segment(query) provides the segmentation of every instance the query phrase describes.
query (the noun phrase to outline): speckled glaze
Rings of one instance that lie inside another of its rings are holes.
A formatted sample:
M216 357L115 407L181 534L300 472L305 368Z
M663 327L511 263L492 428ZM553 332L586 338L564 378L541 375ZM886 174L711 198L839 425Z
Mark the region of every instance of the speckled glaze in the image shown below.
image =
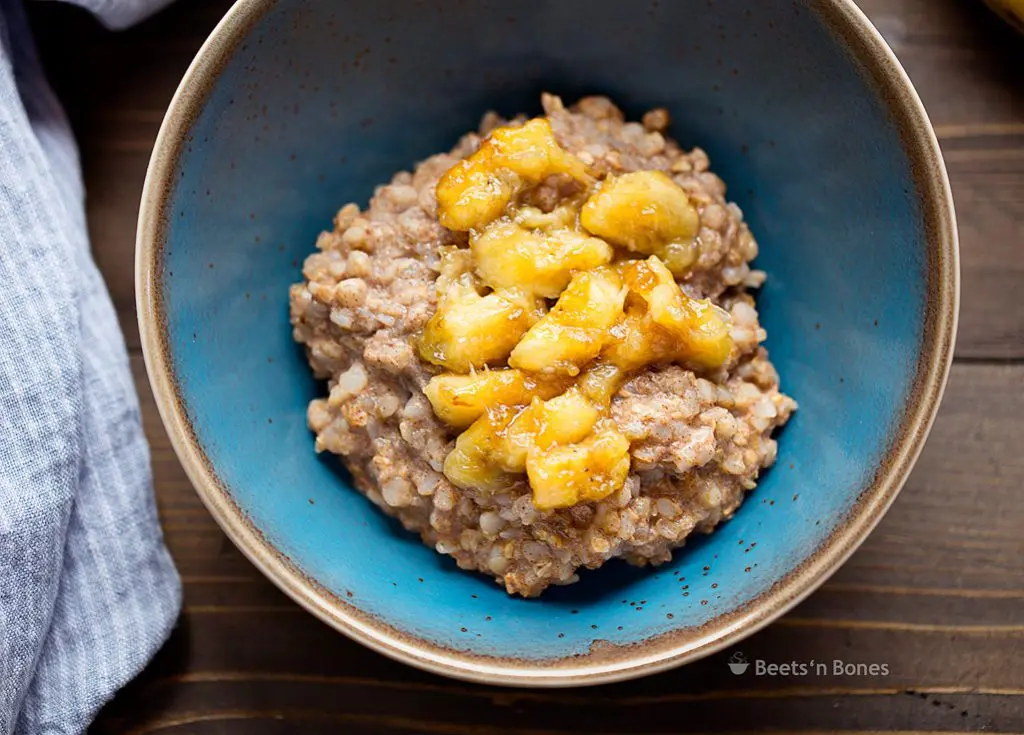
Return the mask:
M137 251L138 306L147 366L170 438L201 497L232 540L284 591L332 626L385 654L438 673L482 682L547 686L588 684L635 677L684 663L729 645L771 621L813 590L850 555L892 502L921 448L943 389L955 338L958 291L957 243L951 197L938 146L920 101L886 45L850 0L673 2L380 2L376 0L241 0L219 25L187 73L160 130L143 195ZM366 202L374 186L429 154L446 149L487 110L536 112L541 89L572 101L584 93L606 93L636 116L649 107L667 105L680 143L705 147L762 246L757 264L770 275L758 301L773 361L801 409L781 435L778 461L730 522L653 571L613 563L535 601L510 597L489 578L459 570L381 514L352 488L338 462L314 454L304 407L318 391L287 322L287 288L336 208L347 201Z

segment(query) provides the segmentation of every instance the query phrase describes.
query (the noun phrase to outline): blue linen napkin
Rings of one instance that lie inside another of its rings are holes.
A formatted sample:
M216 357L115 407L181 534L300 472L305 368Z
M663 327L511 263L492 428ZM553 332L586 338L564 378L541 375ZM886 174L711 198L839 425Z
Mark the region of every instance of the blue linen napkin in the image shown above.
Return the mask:
M125 347L109 295L90 255L78 158L69 125L45 78L33 48L20 0L0 0L0 733L63 735L83 732L104 702L140 671L170 633L180 607L180 582L162 539L153 498L149 457ZM112 27L124 27L165 4L167 0L76 0Z

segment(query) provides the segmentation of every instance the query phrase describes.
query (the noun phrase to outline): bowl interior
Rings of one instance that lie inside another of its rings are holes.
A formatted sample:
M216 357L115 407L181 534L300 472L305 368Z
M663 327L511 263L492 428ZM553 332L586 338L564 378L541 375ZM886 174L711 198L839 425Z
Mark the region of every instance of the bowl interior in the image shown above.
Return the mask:
M919 191L898 125L874 78L836 32L835 19L790 0L671 2L382 3L377 0L282 0L253 13L238 42L210 48L210 60L225 55L208 87L189 92L198 102L179 144L170 141L174 181L161 192L162 248L154 257L164 319L166 353L183 414L219 483L266 543L335 600L336 609L387 623L391 634L424 648L499 657L509 665L548 664L589 652L595 640L631 645L673 631L696 638L715 618L754 608L767 590L807 561L827 537L843 525L884 461L913 396L930 294L929 239ZM314 382L288 325L287 290L336 209L351 200L364 206L374 187L432 153L447 149L487 111L536 113L541 90L560 93L568 104L583 94L607 93L635 118L653 105L669 107L673 134L685 147L704 146L762 246L757 263L770 276L758 299L772 359L801 409L780 437L779 460L731 520L654 571L613 563L535 601L509 597L489 579L461 570L405 532L351 488L339 462L315 455L305 420L306 403L325 389Z

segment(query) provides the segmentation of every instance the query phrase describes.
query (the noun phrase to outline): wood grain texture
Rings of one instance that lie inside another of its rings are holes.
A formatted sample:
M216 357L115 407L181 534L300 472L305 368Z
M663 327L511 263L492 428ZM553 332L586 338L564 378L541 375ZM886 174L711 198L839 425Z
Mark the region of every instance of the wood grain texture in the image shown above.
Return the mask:
M932 116L946 158L956 201L962 244L963 300L957 358L943 406L927 447L901 496L865 545L824 587L782 620L742 644L750 660L886 663L886 676L732 676L726 665L731 651L649 679L593 689L542 692L481 687L441 679L390 661L337 634L295 606L244 559L206 513L174 455L153 404L138 347L132 280L135 220L149 152L167 102L190 59L229 4L228 0L181 0L177 5L132 31L110 35L82 12L43 3L31 9L46 61L80 138L94 251L120 313L142 401L163 530L184 582L185 608L175 633L148 669L104 710L92 730L99 734L186 733L408 733L558 735L568 733L801 731L806 732L1024 732L1024 418L1024 219L1024 43L973 0L862 0L862 4L901 58Z

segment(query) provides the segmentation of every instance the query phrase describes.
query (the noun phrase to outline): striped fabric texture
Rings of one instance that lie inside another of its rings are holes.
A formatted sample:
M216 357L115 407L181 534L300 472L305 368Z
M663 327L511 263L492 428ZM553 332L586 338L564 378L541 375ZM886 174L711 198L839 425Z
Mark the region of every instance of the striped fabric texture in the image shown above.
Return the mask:
M180 582L162 539L153 498L149 456L123 338L107 290L90 255L79 163L70 128L35 55L20 0L0 0L0 734L62 734L83 733L101 706L142 669L170 633L180 607ZM108 26L121 28L165 3L136 0L83 0Z

